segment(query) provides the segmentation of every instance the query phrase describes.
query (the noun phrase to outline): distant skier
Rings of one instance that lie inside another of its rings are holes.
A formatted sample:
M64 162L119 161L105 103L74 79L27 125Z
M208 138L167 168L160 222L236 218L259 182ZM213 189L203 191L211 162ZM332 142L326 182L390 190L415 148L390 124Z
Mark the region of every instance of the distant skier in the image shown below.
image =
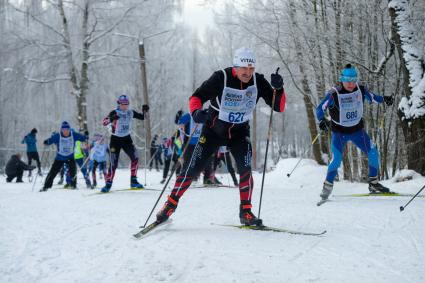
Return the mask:
M233 182L235 186L238 186L238 182L236 176L235 171L233 167L232 162L230 155L230 153L227 148L226 146L221 146L218 150L218 151L215 157L214 164L214 173L219 165L220 166L221 162L224 162L230 175L231 175Z
M89 173L87 169L88 167L89 154L90 148L87 142L76 141L75 144L74 154L74 158L84 177L87 188L91 188L91 182L89 177ZM86 131L84 133L88 140L89 136L89 133L90 132Z
M94 140L91 145L90 156L90 162L89 167L92 174L92 188L95 188L97 186L96 171L97 167L99 166L100 171L105 175L106 175L106 163L107 155L109 151L108 146L105 142L105 138L101 135L99 134L95 134L94 136Z
M21 160L21 156L19 153L12 155L8 162L7 162L5 170L6 176L7 174L6 182L12 182L15 177L16 179L16 183L21 183L23 182L22 178L24 169L25 170L32 170L36 168L35 166L28 165Z
M372 193L385 193L390 191L378 182L379 154L375 144L371 142L370 138L364 129L363 114L363 104L365 99L370 103L380 103L384 102L388 105L392 105L394 99L388 95L383 97L370 92L366 86L358 84L357 79L357 71L350 63L342 70L338 85L326 92L326 96L316 109L316 116L320 123L319 126L321 130L326 131L331 128L332 134L331 149L333 157L328 167L327 175L324 184L323 189L320 195L323 201L327 200L333 189L333 183L342 159L343 150L346 143L350 140L368 156L369 168L369 191ZM324 112L329 109L331 124L326 120Z
M108 116L103 119L103 125L111 127L110 151L111 157L110 164L106 178L105 177L106 182L105 186L100 191L106 193L110 191L115 174L115 172L118 166L119 157L121 149L128 155L131 161L131 177L130 184L131 188L143 188L143 186L138 182L137 177L138 162L139 160L137 152L130 135L132 130L132 122L133 118L141 120L144 120L146 114L148 113L149 109L148 105L142 105L142 113L136 112L135 110L129 109L129 98L125 95L120 95L117 101L118 105L116 109L110 112Z
M38 132L36 128L33 128L30 133L25 136L21 142L22 144L26 144L27 148L26 153L27 151L28 165L32 165L32 160L35 160L37 164L38 169L38 173L40 176L42 175L41 166L39 155L37 149L37 141L36 136L37 132ZM29 176L31 176L32 171L29 171Z
M264 76L255 72L255 54L247 47L236 50L232 67L217 71L196 90L189 100L189 106L194 122L205 124L201 135L190 160L180 172L173 189L162 209L158 212L156 221L160 223L167 220L177 207L179 200L192 182L194 176L198 175L205 165L206 160L217 150L219 146L225 145L229 147L235 159L240 175L240 211L239 215L241 223L245 225L262 225L262 220L253 215L251 202L253 186L253 180L251 172L251 161L252 151L250 139L249 121L251 120L256 104L261 96L268 105L272 106L273 93L277 94L273 110L283 112L285 104L285 96L282 77L278 74L272 74L271 81L272 87ZM209 100L210 104L209 110L203 110L201 106Z
M161 148L160 144L156 143L158 142L158 135L156 134L152 140L151 143L150 151L151 159L149 166L149 170L151 170L154 162L155 162L155 167L158 172L159 170L159 165L161 165L162 167L163 163L161 157Z
M69 169L72 177L71 186L74 189L76 189L76 164L74 158L74 147L76 141L85 141L87 137L83 135L72 130L68 122L64 121L61 125L60 133L53 133L52 136L44 141L44 144L47 145L55 144L57 148L57 154L48 174L46 178L45 183L43 187L40 191L47 191L50 187L51 189L54 179L61 169L65 163L69 166Z

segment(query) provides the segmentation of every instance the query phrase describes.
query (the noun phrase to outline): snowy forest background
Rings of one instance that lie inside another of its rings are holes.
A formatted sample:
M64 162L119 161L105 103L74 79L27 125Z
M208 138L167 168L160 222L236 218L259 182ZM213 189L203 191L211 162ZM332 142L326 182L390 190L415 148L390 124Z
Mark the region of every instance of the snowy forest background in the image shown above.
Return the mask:
M313 110L325 93L336 81L343 65L353 63L359 70L360 80L376 93L395 97L394 106L365 104L365 118L367 130L378 146L381 156L381 178L391 177L397 169L408 168L425 175L425 1L389 0L308 0L209 1L171 0L0 0L0 165L3 170L6 158L13 152L25 150L20 140L35 126L38 130L39 150L42 141L59 128L61 121L68 120L75 129L87 129L92 133L105 133L100 120L116 106L116 97L124 92L130 96L132 108L141 110L141 105L147 103L151 106L149 121L137 122L135 143L143 150L146 136L150 128L151 135L170 136L175 128L174 115L178 109L187 110L187 101L193 90L216 70L231 66L233 51L242 46L252 47L257 54L257 72L265 74L266 78L279 67L284 78L287 100L286 113L273 116L273 140L270 155L274 162L287 156L310 157L325 165L329 159L329 136L325 134L311 147L311 142L319 132ZM256 145L256 167L263 165L269 110L262 101L257 108L252 127L253 140ZM344 179L360 181L367 177L367 160L355 147L347 146L344 162ZM196 6L193 14L187 12ZM202 9L204 14L195 14ZM146 84L143 76L146 72Z

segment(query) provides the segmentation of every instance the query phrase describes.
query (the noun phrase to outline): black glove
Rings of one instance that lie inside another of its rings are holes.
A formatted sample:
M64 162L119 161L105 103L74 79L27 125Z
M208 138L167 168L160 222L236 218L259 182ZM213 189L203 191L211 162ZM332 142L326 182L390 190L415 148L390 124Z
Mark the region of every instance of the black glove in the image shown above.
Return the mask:
M84 135L87 137L89 137L89 132L87 129L85 132L84 130Z
M283 84L283 79L281 75L279 73L278 75L279 68L277 68L276 73L271 74L271 84L274 89L280 89L282 88L284 83Z
M385 101L386 105L391 106L393 103L393 97L391 96L384 96L384 103Z
M147 104L143 104L145 105L142 105L142 112L145 113L149 111L149 106Z
M195 110L192 114L192 117L195 122L195 123L199 123L202 124L206 122L209 116L209 112L207 110L203 110L197 109L199 110Z
M45 145L48 145L48 140L46 140L42 143Z
M330 122L325 119L322 119L319 124L319 128L323 131L327 133L330 128Z

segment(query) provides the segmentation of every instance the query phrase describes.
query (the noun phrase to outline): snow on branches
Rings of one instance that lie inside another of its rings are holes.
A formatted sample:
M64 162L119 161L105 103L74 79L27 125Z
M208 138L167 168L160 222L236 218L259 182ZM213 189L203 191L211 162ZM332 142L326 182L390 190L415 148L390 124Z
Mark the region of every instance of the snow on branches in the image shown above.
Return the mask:
M415 30L410 21L410 6L408 0L389 0L388 8L395 10L395 22L397 26L397 33L399 34L401 42L401 47L403 51L403 56L409 75L409 86L411 90L411 95L408 97L403 97L400 102L399 109L403 114L402 118L410 120L420 118L425 116L425 59L418 46L421 42L418 42Z

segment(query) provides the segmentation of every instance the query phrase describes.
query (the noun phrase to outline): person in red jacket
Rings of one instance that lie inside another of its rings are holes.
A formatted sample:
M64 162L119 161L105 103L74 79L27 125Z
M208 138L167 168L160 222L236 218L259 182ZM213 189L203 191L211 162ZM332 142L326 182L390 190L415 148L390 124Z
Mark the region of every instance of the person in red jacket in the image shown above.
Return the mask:
M253 187L253 181L251 169L252 146L250 140L250 131L249 122L253 115L253 111L260 97L275 111L280 112L284 111L286 97L283 87L283 79L277 72L271 75L271 85L262 75L255 72L256 57L253 51L247 48L241 48L235 51L232 67L217 71L197 89L189 99L189 106L190 112L195 122L204 124L201 135L191 157L186 160L182 170L177 178L173 189L163 207L156 215L156 221L160 223L166 221L176 209L180 198L189 187L193 179L203 169L208 158L221 146L227 146L234 157L240 176L239 188L240 196L240 222L245 225L262 225L262 220L256 217L251 210L251 202ZM201 109L208 100L210 104L209 109ZM276 96L274 106L272 102L274 92Z

